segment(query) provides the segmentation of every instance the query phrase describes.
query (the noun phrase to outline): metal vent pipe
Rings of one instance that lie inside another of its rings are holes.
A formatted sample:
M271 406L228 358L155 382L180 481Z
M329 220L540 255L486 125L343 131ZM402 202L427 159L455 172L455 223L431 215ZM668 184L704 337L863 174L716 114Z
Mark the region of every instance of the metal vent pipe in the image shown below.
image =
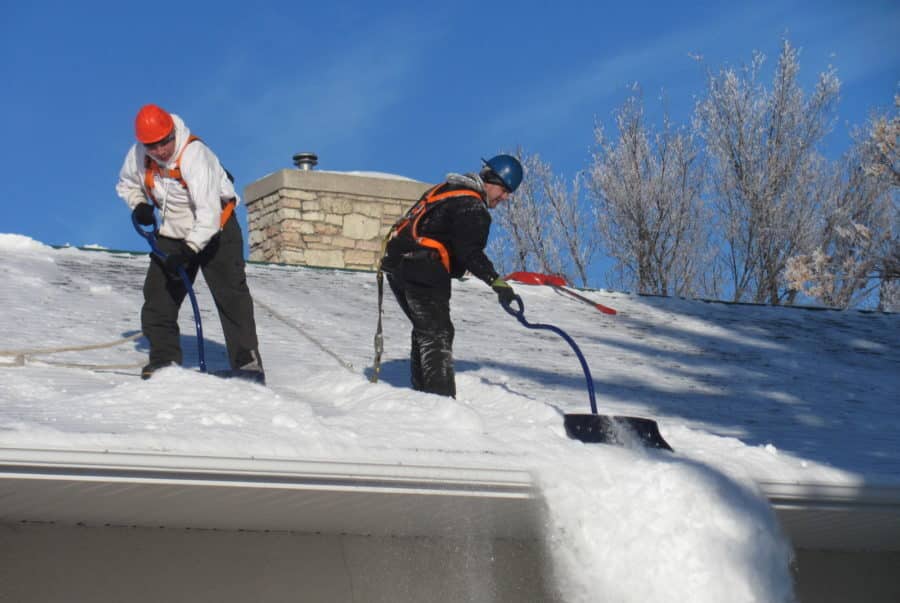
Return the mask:
M311 152L301 152L293 155L293 159L294 165L300 170L308 171L313 169L318 163L318 158L316 154Z

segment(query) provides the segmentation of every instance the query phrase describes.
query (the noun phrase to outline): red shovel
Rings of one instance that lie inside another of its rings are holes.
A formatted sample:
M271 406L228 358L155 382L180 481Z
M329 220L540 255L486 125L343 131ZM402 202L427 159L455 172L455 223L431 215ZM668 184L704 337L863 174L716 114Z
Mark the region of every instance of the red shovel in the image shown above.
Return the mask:
M543 285L549 286L591 306L603 313L611 315L617 315L616 310L607 306L597 303L592 300L577 293L566 287L567 281L561 276L530 272L523 272L514 272L506 276L504 280L510 280L526 284Z

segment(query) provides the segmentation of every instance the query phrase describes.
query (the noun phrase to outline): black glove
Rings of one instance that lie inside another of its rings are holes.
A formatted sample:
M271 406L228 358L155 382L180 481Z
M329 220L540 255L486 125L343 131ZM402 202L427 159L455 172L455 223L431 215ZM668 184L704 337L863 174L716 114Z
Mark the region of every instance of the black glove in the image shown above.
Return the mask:
M516 295L511 285L501 278L498 277L492 281L490 285L497 295L500 304L505 307L510 305L515 299Z
M179 249L168 254L164 262L165 269L172 274L178 275L178 267L187 268L188 265L195 260L197 253L185 242L181 240Z
M138 224L148 226L155 224L154 206L142 202L135 206L132 213Z

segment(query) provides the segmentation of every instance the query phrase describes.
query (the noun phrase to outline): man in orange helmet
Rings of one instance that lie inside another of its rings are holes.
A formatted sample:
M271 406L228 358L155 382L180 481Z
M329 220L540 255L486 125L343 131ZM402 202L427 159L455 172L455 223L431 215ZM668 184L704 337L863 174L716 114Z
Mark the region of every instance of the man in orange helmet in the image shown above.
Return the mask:
M142 329L150 344L149 363L142 369L141 378L148 379L158 369L183 362L179 338L178 313L187 291L177 271L183 267L192 282L201 269L214 299L222 325L229 359L233 371L262 383L265 379L258 347L252 298L246 281L242 233L233 209L239 202L231 177L211 150L189 130L180 117L151 103L140 109L135 120L136 143L130 148L120 171L116 192L127 203L139 225L156 224L154 209L159 209L160 223L157 245L166 256L165 262L152 254L143 289L144 303L141 313Z

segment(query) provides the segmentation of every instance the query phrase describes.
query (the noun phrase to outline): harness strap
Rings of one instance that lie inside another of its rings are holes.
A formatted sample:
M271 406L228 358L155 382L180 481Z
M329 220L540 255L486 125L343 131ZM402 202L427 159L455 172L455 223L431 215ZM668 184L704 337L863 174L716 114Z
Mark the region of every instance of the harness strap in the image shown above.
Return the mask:
M174 168L161 168L157 162L152 159L149 155L145 155L145 165L144 184L145 192L148 197L158 209L161 209L160 205L153 193L156 177L170 178L178 181L185 190L189 192L189 188L182 175L181 168L181 162L182 156L188 145L195 141L203 142L198 136L191 134L187 142L179 153L176 159ZM231 216L234 210L236 202L233 198L222 206L222 212L220 218L220 230L224 228L228 220Z
M236 199L231 199L226 202L222 209L220 221L220 230L224 229L225 225L232 215L234 211L236 204Z
M181 171L181 162L182 156L188 145L195 141L202 140L193 134L189 136L187 142L177 156L175 164L175 168L161 168L157 162L152 159L149 155L145 155L145 170L144 183L147 195L154 203L159 208L159 204L153 194L153 190L156 176L175 179L187 190L189 190L187 185L183 178Z
M423 217L439 203L454 197L469 196L481 199L481 195L475 191L468 189L455 190L436 193L445 183L430 188L420 199L392 229L386 240L398 235L409 226L412 239L419 245L435 250L438 254L442 264L446 270L450 273L450 257L445 245L436 239L419 236L418 231L418 224Z
M411 221L427 207L427 200L442 184L434 186L430 189L408 210L406 214L395 223L388 235L391 238L402 232Z

